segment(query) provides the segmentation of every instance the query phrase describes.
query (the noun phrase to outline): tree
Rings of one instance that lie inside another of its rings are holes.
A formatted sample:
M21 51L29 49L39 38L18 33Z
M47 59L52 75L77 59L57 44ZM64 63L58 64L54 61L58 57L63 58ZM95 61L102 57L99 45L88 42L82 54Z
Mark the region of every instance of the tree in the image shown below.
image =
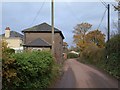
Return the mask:
M68 43L67 42L63 42L63 51L66 52L68 51Z
M81 48L82 51L85 47L86 46L85 37L85 36L88 31L92 26L91 24L87 23L80 23L82 24L77 24L75 27L73 32L74 34L73 39L74 37L74 42L76 45L77 46Z
M67 42L63 42L63 47L66 48L68 47L68 43Z
M102 34L101 31L97 30L93 30L95 31L90 31L90 32L86 34L86 39L87 43L93 43L99 47L101 48L104 47L105 43L105 34Z
M3 51L5 51L7 48L8 43L4 40L1 40L2 50Z
M72 46L69 48L69 52L72 51L80 52L80 48L78 47Z
M16 78L16 74L17 74L15 69L14 68L14 64L15 60L11 58L10 59L10 55L13 53L10 53L10 49L11 50L7 45L8 45L6 41L5 40L1 40L1 42L0 42L2 46L1 48L2 52L2 74L3 88L6 88L7 85L10 89L10 85L11 85L13 81L12 81L15 76Z

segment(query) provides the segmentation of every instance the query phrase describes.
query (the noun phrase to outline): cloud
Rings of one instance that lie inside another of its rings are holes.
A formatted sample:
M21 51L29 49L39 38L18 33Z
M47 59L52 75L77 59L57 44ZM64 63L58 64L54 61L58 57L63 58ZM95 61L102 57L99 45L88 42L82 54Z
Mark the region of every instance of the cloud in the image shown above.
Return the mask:
M105 9L105 8L101 3L95 2L88 3L82 2L62 2L57 2L53 5L55 5L55 10L54 15L55 13L55 27L59 28L62 31L66 38L65 37L65 41L67 41L69 45L73 45L73 35L72 31L73 31L76 24L84 22L88 22L92 24L93 24L93 29L96 29L98 26L102 17L103 13ZM37 25L43 22L47 22L47 23L51 24L51 3L47 2L44 5L41 10L40 9L40 8L43 3L44 2L24 2L18 3L20 2L14 3L16 2L12 3L12 2L10 3L6 2L8 3L3 3L2 12L2 20L3 18L2 25L2 29L3 31L6 26L10 26L12 30L14 30L20 32L24 29L32 26ZM112 7L111 10L111 19L116 20L117 18L117 12L114 11ZM107 17L105 17L100 28L103 32L106 32L104 28L105 26L106 28L106 21ZM40 10L40 12L37 17L35 21L33 23L34 17L35 19L37 12Z

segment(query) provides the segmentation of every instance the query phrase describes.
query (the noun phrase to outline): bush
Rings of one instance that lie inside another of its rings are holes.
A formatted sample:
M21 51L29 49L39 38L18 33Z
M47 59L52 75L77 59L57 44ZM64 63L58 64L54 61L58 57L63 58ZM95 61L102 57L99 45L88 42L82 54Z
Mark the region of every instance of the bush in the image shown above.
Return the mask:
M2 84L3 90L6 90L6 88L9 88L9 90L10 90L10 84L11 85L13 81L12 81L16 76L16 71L14 67L15 60L11 58L10 57L11 53L7 51L10 49L7 47L7 45L6 41L3 40L0 42L2 46L1 51L2 49Z
M78 55L73 53L68 53L67 56L67 58L78 58Z
M10 54L15 53L15 50L10 48L8 48L7 47L6 52Z
M56 71L54 68L55 64L51 54L49 53L51 52L23 52L25 53L21 53L13 54L11 57L15 59L14 67L16 70L17 76L13 78L12 83L11 81L10 85L5 85L4 83L3 88L3 90L7 90L9 89L13 90L15 89L24 88L32 90L35 89L46 88L50 85L51 81L54 76L52 75L55 75Z
M107 55L109 55L113 53L118 53L120 56L120 34L118 35L116 35L109 40L110 41L106 43L106 47Z
M112 75L118 79L120 79L120 35L116 35L110 39L109 42L106 43L106 47L104 48L98 48L98 47L94 45L90 45L86 48L85 49L81 54L80 59L81 62L95 65L96 66L105 70Z
M92 64L96 64L100 62L103 58L104 54L104 48L100 48L95 45L92 44L90 45L84 49L84 50L81 54L80 56L82 60L82 62L84 62Z
M108 72L110 72L110 74L111 74L119 79L120 79L120 34L118 35L116 35L109 40L110 41L106 43L106 56L109 57L105 59L106 64L105 67Z

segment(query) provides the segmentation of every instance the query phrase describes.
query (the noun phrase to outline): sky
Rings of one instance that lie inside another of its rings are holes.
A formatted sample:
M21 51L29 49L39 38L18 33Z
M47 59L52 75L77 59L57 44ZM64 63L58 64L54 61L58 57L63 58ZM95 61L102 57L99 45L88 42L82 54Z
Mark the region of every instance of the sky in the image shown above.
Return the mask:
M55 5L54 8L55 9L54 14L55 15L54 19L55 27L62 31L65 37L64 41L65 41L68 43L69 47L74 45L73 40L73 31L75 26L83 22L87 22L93 25L91 30L96 30L99 25L104 13L106 8L105 7L101 2L71 2L67 1L69 2L55 2L54 5ZM27 28L46 22L51 25L51 3L44 0L41 2L2 2L2 16L0 13L0 17L2 17L2 33L4 33L5 29L5 27L9 26L12 29L10 30L16 31L21 33L21 31ZM114 11L114 9L111 4L111 11L110 9L111 15L110 21L111 19L111 30L115 30L114 26L112 25L114 20L116 23L117 21L117 11ZM99 29L104 33L107 34L107 29L106 31L107 25L107 11ZM112 4L117 4L114 2L109 2ZM0 6L1 8L1 4L0 2ZM108 2L107 3L108 5ZM112 31L111 32L112 34Z

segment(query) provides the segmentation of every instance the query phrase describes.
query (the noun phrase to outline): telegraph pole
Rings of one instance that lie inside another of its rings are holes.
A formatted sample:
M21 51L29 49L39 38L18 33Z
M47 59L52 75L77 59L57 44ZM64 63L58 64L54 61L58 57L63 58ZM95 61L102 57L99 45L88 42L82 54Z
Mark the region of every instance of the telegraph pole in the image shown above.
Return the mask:
M106 4L105 2L101 0L102 4L106 7L104 8L107 8L108 12L108 21L107 19L108 26L107 24L108 28L107 37L108 35L107 40L108 42L110 38L110 4Z
M110 38L110 5L109 3L107 7L108 9L108 42Z
M51 13L52 11L51 17L52 29L52 53L54 56L54 0L52 0L51 5Z

